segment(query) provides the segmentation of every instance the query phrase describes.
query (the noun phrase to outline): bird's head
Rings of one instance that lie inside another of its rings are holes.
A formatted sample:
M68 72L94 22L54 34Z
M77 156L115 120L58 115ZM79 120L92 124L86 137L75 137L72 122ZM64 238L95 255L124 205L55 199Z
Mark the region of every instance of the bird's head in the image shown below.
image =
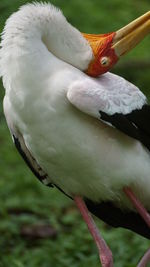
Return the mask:
M86 71L87 74L91 76L96 77L110 70L114 64L118 61L121 56L128 52L133 48L149 33L150 33L150 12L148 12L132 22L126 26L115 32L110 33L106 34L87 34L83 33L84 39L85 37L88 41L92 49L93 53L93 59L90 63L87 70Z

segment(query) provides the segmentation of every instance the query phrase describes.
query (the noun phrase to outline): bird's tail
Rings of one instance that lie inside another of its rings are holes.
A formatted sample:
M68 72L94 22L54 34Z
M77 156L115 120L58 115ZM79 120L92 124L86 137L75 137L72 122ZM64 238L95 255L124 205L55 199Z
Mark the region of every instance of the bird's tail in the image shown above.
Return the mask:
M85 199L85 202L90 212L91 212L96 216L102 220L106 223L114 227L122 227L133 231L146 238L150 239L150 230L146 223L145 222L138 213L131 211L124 211L119 208L115 206L115 204L111 202L107 202L95 203L88 199Z

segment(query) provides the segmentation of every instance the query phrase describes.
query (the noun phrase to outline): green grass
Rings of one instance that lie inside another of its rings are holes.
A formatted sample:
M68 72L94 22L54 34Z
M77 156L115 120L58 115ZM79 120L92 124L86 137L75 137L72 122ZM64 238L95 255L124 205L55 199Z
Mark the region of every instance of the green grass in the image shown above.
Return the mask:
M72 201L55 189L51 189L44 186L39 183L25 165L16 151L11 140L2 111L2 99L4 93L1 82L0 87L0 267L84 267L90 266L95 267L100 266L96 249L84 223L82 222L81 218ZM89 0L84 1L76 0L52 0L51 2L62 8L69 21L83 32L106 32L113 31L123 26L149 9L149 1L143 0L126 1L116 0L111 1ZM113 229L101 222L97 220L98 226L107 242L110 246L114 254L115 267L134 267L144 252L150 245L149 241L129 231L121 229ZM150 42L150 38L146 38L136 49L123 59L114 70L114 71L130 80L137 85L148 95L150 76L150 67L145 66L145 62L150 62L150 56L149 52ZM54 238L47 237L42 239L25 237L21 234L26 225L48 224L57 230L57 236ZM27 2L19 0L0 0L0 30L2 30L7 17L21 5ZM127 66L133 63L135 61L134 68Z

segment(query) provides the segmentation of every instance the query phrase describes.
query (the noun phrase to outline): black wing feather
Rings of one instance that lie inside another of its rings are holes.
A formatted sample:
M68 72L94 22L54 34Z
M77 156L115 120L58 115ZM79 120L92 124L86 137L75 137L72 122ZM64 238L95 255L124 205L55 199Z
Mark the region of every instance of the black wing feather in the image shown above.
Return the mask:
M130 113L126 115L128 119L136 124L138 128L142 130L141 131L145 132L145 133L150 135L150 107L149 105L145 105L141 108L143 109L138 110L134 110Z
M100 118L102 121L110 123L113 126L127 135L135 139L140 141L149 151L150 149L150 106L146 104L140 109L134 110L128 114L121 114L117 113L110 115L104 112L99 111L101 117ZM139 214L131 211L124 211L119 208L115 206L115 203L109 202L94 203L93 201L86 199L86 203L89 210L95 215L101 219L105 222L114 227L123 227L131 230L149 239L150 239L150 232L149 228Z
M13 133L13 137L14 143L18 151L26 163L27 165L33 173L38 179L40 181L43 183L43 180L47 179L47 177L48 177L46 173L41 175L40 172L41 170L44 173L41 168L37 163L35 159L31 156L31 153L30 155L30 159L29 157L23 149L21 145L21 143L19 139L20 138L17 138ZM52 187L54 186L50 183L46 185L48 185L48 186Z
M124 114L116 113L112 115L110 115L104 112L100 111L99 112L101 117L100 118L102 121L110 123L116 128L129 136L138 140L145 146L150 150L150 106L146 104L142 108L138 110L134 110L130 113L128 114Z
M114 227L122 227L133 231L149 239L150 239L150 230L146 223L145 222L139 214L131 211L124 211L119 208L115 206L115 204L111 202L107 202L95 203L93 201L86 199L85 200L86 204L89 210L90 211L96 216L102 220L106 223Z
M16 137L13 133L13 137L14 143L18 151L26 163L27 165L33 173L38 179L39 181L43 183L43 181L47 179L48 177L48 176L37 163L36 161L30 153L28 150L28 155L26 154L27 148L25 149L24 150L21 144L21 141L19 137L20 135L23 140L23 138L20 134ZM66 193L58 186L54 183L47 183L46 186L50 187L54 187L54 186L67 196L70 198L72 197L70 196ZM29 156L30 154L30 158ZM42 171L42 175L41 173Z

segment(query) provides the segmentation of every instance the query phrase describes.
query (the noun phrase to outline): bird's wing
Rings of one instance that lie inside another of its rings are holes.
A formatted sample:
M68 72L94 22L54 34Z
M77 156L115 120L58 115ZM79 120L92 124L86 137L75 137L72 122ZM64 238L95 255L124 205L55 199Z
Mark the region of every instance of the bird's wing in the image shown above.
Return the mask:
M41 182L45 185L49 187L55 187L70 198L72 197L65 192L57 185L53 182L50 182L51 180L49 176L41 167L33 156L31 152L27 147L23 136L18 129L14 126L6 109L5 107L4 111L8 126L14 143L19 153L26 163L27 165L33 173L38 179Z
M53 185L49 182L49 178L48 176L39 165L35 159L27 148L27 145L26 147L25 142L23 137L20 133L16 133L12 135L13 140L16 147L18 151L28 166L34 174L40 181L46 185L51 186Z
M68 90L67 95L68 99L72 104L83 112L88 114L116 128L124 133L129 136L141 141L150 151L150 107L147 103L147 100L143 93L135 86L121 77L110 73L102 75L99 79L94 79L86 78L83 80L73 82L70 86Z
M77 81L71 84L67 93L67 96L69 100L75 107L88 114L110 125L109 127L114 127L131 137L132 137L140 141L150 150L150 106L146 102L146 98L139 89L119 76L108 73L99 78L98 80L87 78L84 80ZM123 227L131 230L145 237L150 239L150 235L149 228L143 220L140 215L133 211L123 210L118 207L115 202L104 202L96 203L92 200L88 199L84 199L88 208L92 213L105 222L114 227Z
M28 149L25 143L25 141L22 134L16 128L13 124L9 117L8 113L7 112L5 108L5 115L7 122L7 124L9 128L13 141L18 151L28 166L37 178L43 183L48 186L54 186L49 182L50 180L48 176L42 169L39 165L36 160L32 155L31 153Z

